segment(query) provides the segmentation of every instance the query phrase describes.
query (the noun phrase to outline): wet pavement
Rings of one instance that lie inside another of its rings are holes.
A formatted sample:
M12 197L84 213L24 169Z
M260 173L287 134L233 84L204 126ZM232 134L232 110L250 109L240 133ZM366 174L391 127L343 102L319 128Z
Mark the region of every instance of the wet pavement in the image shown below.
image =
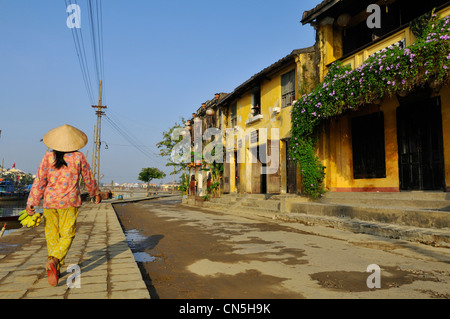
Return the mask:
M114 206L125 230L137 238L133 249L160 259L140 263L140 267L146 270L145 281L153 299L286 299L405 299L450 298L450 249L442 247L433 247L428 245L358 233L320 226L312 226L273 219L271 215L251 211L238 213L181 205L181 199L170 198ZM368 271L370 265L378 265L379 271L380 287L371 287L368 282L376 284L375 270Z
M0 299L185 299L309 299L372 298L376 299L419 298L450 298L450 255L448 249L354 233L331 228L284 222L250 212L238 214L181 205L181 200L177 197L158 200L126 202L104 202L99 205L85 203L80 211L77 227L77 235L67 257L60 282L57 287L49 287L44 266L47 254L43 225L33 229L19 229L0 239ZM371 263L381 267L381 288L368 288L367 280L370 275L366 270Z
M43 223L38 227L32 229L22 228L11 232L0 239L0 299L121 299L151 299L134 256L111 203L104 202L99 205L84 202L77 221L77 234L61 269L61 277L57 287L49 286L44 266L47 259L47 251Z

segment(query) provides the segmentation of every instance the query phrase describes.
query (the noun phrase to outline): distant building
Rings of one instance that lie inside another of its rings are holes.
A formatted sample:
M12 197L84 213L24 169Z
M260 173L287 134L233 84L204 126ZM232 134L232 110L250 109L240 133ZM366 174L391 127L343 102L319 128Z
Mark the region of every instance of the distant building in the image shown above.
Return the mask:
M176 182L174 183L170 182L168 183L163 184L159 187L161 187L163 191L169 191L173 189L177 189L181 184Z

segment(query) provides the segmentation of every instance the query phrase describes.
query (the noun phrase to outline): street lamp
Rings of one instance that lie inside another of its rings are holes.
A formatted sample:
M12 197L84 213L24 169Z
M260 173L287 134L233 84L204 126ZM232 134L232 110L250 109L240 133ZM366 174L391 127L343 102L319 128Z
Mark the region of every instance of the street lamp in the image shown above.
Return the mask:
M102 141L101 140L100 145L101 147L101 143L105 143L105 149L109 149L109 147L107 143L108 142Z

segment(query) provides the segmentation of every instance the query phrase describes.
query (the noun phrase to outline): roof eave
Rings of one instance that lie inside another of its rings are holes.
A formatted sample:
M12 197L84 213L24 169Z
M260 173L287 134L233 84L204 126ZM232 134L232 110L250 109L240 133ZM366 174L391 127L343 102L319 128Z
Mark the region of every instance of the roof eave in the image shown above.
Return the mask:
M320 4L312 10L306 11L303 14L302 19L300 22L304 25L313 22L316 18L324 13L330 9L338 3L342 1L343 0L330 0L332 1L325 0Z
M295 62L295 57L303 53L310 53L314 52L314 46L305 48L293 50L290 54L281 59L254 75L249 79L237 87L234 91L223 98L218 104L221 105L226 104L230 100L244 92L256 82L264 78L268 74L288 63Z

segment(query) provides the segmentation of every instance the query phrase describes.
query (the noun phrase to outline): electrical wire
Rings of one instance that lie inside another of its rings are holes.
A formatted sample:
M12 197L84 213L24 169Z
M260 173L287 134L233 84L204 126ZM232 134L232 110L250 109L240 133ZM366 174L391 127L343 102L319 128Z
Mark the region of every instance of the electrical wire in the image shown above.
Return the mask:
M142 142L141 142L128 131L124 129L112 119L110 118L112 117L107 116L107 120L117 132L129 142L134 147L149 158L154 159L158 157L152 153L145 150L145 147Z
M127 117L126 114L120 114L115 113L113 109L109 107L108 111L109 115L117 122L119 122L118 118L123 119L130 123L131 122L132 127L145 127L145 130L151 133L156 135L161 133L161 130L160 130L153 125L149 125L148 121L145 125L144 123L137 121L135 117Z
M94 97L91 81L89 67L87 60L86 52L84 42L83 36L81 28L71 28L72 36L74 43L81 71L83 80L87 91L88 97L91 103L93 105L95 100ZM78 6L77 0L75 0L73 4L71 0L65 0L66 8L70 5L74 4ZM68 16L70 16L70 12L68 12Z
M93 63L95 72L93 72L98 83L102 80L102 101L105 89L104 76L104 60L103 29L102 6L101 0L87 0L88 14L88 20L90 28L90 32L92 48ZM72 28L72 34L74 41L75 47L87 93L92 105L96 105L93 93L91 77L88 61L85 48L85 44L81 28ZM105 114L104 116L106 123L137 150L152 161L164 166L165 164L160 156L146 150L147 147L142 144L125 126L121 125L119 121ZM76 0L65 0L66 7L70 4L78 4Z
M145 150L143 146L143 143L141 142L135 137L130 133L128 132L115 122L112 118L107 115L105 115L106 123L112 128L121 136L126 140L137 150L145 156L151 160L160 164L163 164L162 158L159 157L159 156Z
M95 8L92 4L92 0L88 0L88 16L90 24L90 32L92 44L93 56L97 79L97 83L100 83L101 75L100 76L101 69L98 43L99 39L99 31L98 10L94 14ZM94 18L97 17L97 19Z
M100 68L101 72L100 75L103 80L105 79L104 65L104 61L103 32L103 20L102 5L102 1L98 0L97 5L97 20L99 25L98 30L99 36L98 34L99 42L99 48L100 64ZM104 94L105 90L105 87L102 88Z
M103 37L103 30L102 5L101 0L87 0L88 21L90 28L90 35L92 47L92 53L94 73L97 83L99 83L102 79L102 101L105 91L104 86L104 60ZM74 43L81 70L82 76L87 92L88 97L92 105L96 105L93 91L92 78L86 53L85 42L83 35L82 28L71 28ZM78 5L77 0L65 0L66 7L73 4ZM68 12L68 16L70 16L71 12Z
M165 166L165 162L162 157L158 154L160 150L157 150L156 145L154 148L150 146L144 145L139 139L135 137L131 131L127 129L127 126L122 124L118 118L119 116L117 115L110 109L107 116L107 124L120 134L124 138L131 144L127 145L118 145L121 146L129 146L133 147L143 154L148 158L155 162L159 163L161 166ZM132 120L135 124L137 123L133 120ZM109 145L115 145L110 143L109 143Z

